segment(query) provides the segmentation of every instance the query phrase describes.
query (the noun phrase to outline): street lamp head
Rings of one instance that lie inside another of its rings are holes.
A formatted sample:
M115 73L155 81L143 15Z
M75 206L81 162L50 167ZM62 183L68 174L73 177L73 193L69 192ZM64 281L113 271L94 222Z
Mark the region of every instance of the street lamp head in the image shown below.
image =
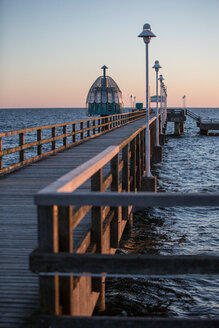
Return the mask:
M161 83L162 83L164 79L162 75L163 74L161 74L158 79L160 82Z
M160 65L158 60L156 60L154 66L151 68L154 68L157 73L161 67L162 68Z
M150 24L146 24L148 23L144 24L143 28L143 32L142 30L141 34L138 35L138 37L142 37L145 43L149 43L151 38L153 37L157 37L156 36L151 30L151 28Z

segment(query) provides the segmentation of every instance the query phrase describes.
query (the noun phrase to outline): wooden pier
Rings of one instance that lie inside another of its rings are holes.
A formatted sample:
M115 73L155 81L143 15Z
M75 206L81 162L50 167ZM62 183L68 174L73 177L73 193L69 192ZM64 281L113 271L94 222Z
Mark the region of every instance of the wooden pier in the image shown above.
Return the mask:
M219 274L218 257L151 257L135 255L122 257L115 254L125 226L132 221L132 206L140 207L155 206L217 206L219 202L219 194L172 195L141 192L142 176L145 170L145 124L144 111L135 113L115 115L107 118L95 119L59 125L62 134L57 135L58 126L47 126L53 135L42 139L43 127L33 128L37 133L37 141L25 144L24 134L31 131L24 130L13 133L19 136L20 145L7 150L3 147L6 134L0 134L1 142L0 154L2 176L0 180L1 252L0 280L1 296L0 302L1 312L0 327L113 327L117 324L121 327L168 327L201 327L214 327L219 323L218 319L194 319L190 320L133 318L109 318L91 316L95 307L104 312L105 301L104 288L106 274L119 274L125 276L129 274L159 275L200 274ZM18 151L20 161L6 168L4 166L3 156ZM155 148L156 118L150 118L151 145L151 159ZM37 155L27 159L24 152L33 146L37 148ZM46 143L51 143L51 149L44 152L41 146ZM57 144L57 140L62 140L62 144ZM19 166L23 168L14 172ZM30 262L31 272L29 268L29 254Z
M207 119L201 118L201 117L190 110L183 108L176 108L178 109L169 108L167 118L168 122L174 122L175 127L174 131L174 135L179 136L183 131L184 133L184 125L186 120L186 116L188 116L195 120L197 125L200 129L200 134L203 135L209 135L209 131L218 131L219 129L219 121L215 119Z
M71 131L66 131L66 124L53 126L41 127L0 134L1 158L0 201L1 234L0 243L1 249L0 264L0 286L1 294L0 327L23 327L24 323L30 320L33 313L39 309L38 282L38 277L29 271L29 256L33 249L38 246L37 225L37 211L34 201L34 194L60 177L93 157L111 145L122 142L144 124L140 118L144 116L144 112L140 113L116 115L108 118L100 118L79 122L67 123ZM7 167L3 167L3 160L4 156L13 152L18 152L20 161ZM22 144L11 149L3 149L4 139L14 134ZM31 131L35 131L38 141L25 144L24 135ZM37 149L38 155L29 159L25 159L25 152L34 144ZM43 130L50 130L53 137L42 138ZM51 143L51 150L41 151L44 143ZM54 144L61 139L64 143L59 146ZM54 135L58 128L62 129L59 135ZM65 141L68 137L70 145ZM22 166L21 170L13 171ZM111 128L112 132L105 134ZM55 153L55 156L48 156ZM120 130L115 129L120 126Z

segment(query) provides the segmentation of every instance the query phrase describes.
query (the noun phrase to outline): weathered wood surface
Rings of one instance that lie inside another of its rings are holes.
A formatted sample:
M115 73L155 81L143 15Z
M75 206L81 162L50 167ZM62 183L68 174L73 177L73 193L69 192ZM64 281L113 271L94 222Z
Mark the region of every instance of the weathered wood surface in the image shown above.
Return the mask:
M77 147L67 150L24 168L9 175L0 178L0 286L0 328L26 327L30 322L32 314L37 311L39 306L38 285L38 277L33 274L29 271L28 256L37 245L37 218L36 207L33 202L33 198L34 194L68 172L91 158L111 145L119 145L137 130L144 125L144 119L142 119L86 142ZM79 237L85 233L86 224L91 224L85 222L83 227L75 230ZM81 189L86 191L87 187L85 183Z

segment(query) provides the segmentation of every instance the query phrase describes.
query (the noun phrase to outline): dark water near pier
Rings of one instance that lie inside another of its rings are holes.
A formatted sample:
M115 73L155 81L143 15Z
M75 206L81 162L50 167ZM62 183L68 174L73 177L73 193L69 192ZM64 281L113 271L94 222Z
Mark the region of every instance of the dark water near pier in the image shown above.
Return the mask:
M219 316L219 279L212 278L204 276L196 278L182 279L119 279L110 280L107 284L107 313L116 315L161 316L178 316L189 317L193 316L208 317L214 317ZM172 254L201 255L205 254L214 255L219 254L219 208L197 208L183 208L147 209L143 211L136 212L132 229L124 236L121 247L121 253L127 253L159 254L163 255ZM163 161L152 168L153 172L158 178L158 190L168 192L219 192L219 136L200 136L195 121L187 117L184 133L179 137L172 136L174 129L174 123L168 123L166 142L163 148ZM219 118L219 110L194 110L194 112L204 118Z
M192 316L211 317L219 316L219 279L202 276L197 278L181 279L155 279L151 280L139 279L108 279L106 284L107 306L106 314L125 315L144 315L181 316L188 317ZM175 208L163 209L147 209L136 213L132 229L124 237L121 244L120 252L127 253L161 254L219 254L219 208ZM163 162L156 165L152 168L154 174L158 175L158 190L180 192L219 192L219 136L200 136L195 121L187 117L184 134L179 137L172 136L174 127L173 123L168 123L166 142L163 148ZM87 118L85 109L0 109L0 133L3 132L31 127L75 121ZM194 109L194 112L205 118L214 118L219 119L219 109ZM15 140L9 139L7 146L13 147Z

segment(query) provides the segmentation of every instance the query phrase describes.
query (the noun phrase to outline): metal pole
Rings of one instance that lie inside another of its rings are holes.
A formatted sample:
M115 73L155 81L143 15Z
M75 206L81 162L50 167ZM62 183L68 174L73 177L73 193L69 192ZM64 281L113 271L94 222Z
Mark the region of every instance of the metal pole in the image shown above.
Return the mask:
M162 134L162 113L163 99L162 85L160 82L160 94L161 98L160 105L160 134Z
M132 94L130 97L130 110L132 113Z
M146 131L145 135L146 153L146 176L148 177L152 177L152 175L150 171L150 135L149 118L149 85L148 87L149 81L149 76L148 63L149 59L148 50L148 44L149 42L144 43L146 44Z
M159 124L158 111L159 113L158 104L158 70L156 70L156 146L160 146L159 143Z
M165 122L166 124L167 116L167 86L166 89L166 105L165 118Z

